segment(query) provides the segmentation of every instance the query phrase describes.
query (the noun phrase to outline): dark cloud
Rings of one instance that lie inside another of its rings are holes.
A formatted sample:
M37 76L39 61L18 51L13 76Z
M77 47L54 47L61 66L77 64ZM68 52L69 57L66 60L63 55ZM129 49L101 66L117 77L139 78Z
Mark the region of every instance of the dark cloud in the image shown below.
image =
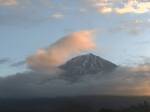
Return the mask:
M11 64L10 66L13 67L18 67L22 66L26 64L26 61L23 60L23 61L16 62Z
M62 71L58 69L54 70L50 73L43 73L30 71L22 73L20 73L4 78L0 78L0 97L11 97L16 98L21 97L19 98L40 97L49 97L62 96L83 95L97 94L122 95L148 95L150 91L150 85L149 81L150 79L149 72L135 72L130 69L132 68L119 67L119 68L114 71L115 72L107 73L99 73L94 75L92 74L86 75L79 78L81 79L75 82L71 83L69 82L71 81L66 80L61 77L62 73Z
M0 60L0 64L4 64L10 62L10 59L8 58L1 58Z

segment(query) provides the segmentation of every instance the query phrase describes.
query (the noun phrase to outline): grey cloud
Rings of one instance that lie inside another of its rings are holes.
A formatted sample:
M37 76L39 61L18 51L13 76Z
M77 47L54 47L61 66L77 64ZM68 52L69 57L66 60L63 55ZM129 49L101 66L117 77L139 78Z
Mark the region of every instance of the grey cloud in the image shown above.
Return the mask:
M4 64L10 62L10 59L8 58L1 58L0 60L0 64Z
M0 78L0 97L11 97L16 98L21 97L25 98L34 97L48 97L63 96L84 95L96 94L123 95L144 95L149 94L150 90L149 86L150 86L149 82L150 78L149 73L143 72L134 72L130 70L132 68L119 67L119 68L114 71L114 72L106 74L100 73L93 75L87 75L82 77L81 76L79 81L72 83L71 83L67 80L61 78L62 71L57 69L58 70L53 71L53 73L42 73L30 71L22 73L20 73L4 78Z
M19 61L11 64L10 66L13 67L18 67L22 66L26 64L26 61L22 60L24 61Z

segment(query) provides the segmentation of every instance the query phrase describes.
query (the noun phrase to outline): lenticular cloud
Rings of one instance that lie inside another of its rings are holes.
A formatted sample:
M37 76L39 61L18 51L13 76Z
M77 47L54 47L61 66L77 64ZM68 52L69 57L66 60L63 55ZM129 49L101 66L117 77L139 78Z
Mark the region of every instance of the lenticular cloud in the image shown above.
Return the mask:
M93 31L82 31L78 32L75 32L69 35L64 37L57 41L53 44L48 47L49 48L44 49L40 49L33 55L27 58L27 62L29 67L32 69L37 70L41 70L43 71L48 70L52 68L56 67L61 64L64 63L67 58L75 54L77 54L86 51L94 49L96 45L95 44L93 41Z

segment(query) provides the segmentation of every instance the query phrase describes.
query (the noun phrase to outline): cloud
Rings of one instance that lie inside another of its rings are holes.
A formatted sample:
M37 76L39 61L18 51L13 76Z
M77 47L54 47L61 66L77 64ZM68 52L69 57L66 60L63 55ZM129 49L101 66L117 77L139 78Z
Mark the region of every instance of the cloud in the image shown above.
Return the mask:
M78 54L82 52L88 51L94 49L96 45L95 44L93 41L93 31L81 31L79 32L75 32L69 35L62 38L53 44L48 47L49 48L44 49L40 49L33 55L27 58L27 62L28 66L32 69L46 71L44 70L49 70L51 68L58 66L63 63L71 56Z
M46 21L49 21L49 14L48 14L44 16L43 13L44 12L49 12L49 10L53 11L53 9L48 5L52 2L48 0L0 0L0 9L1 7L0 14L0 24L3 25L10 26L8 25L14 26L29 27L38 25Z
M22 66L26 64L26 61L21 61L13 63L12 62L11 67L18 67Z
M52 3L48 0L35 0L37 1L31 0L0 0L0 6L16 6L23 5L21 6L29 5L33 5L37 3L40 3L40 5L49 6L50 6L50 3Z
M111 29L112 32L120 32L121 31L126 32L132 35L138 35L144 32L145 31L149 30L150 28L150 23L149 19L135 19L135 20L121 21L121 23L117 26Z
M17 0L0 0L0 5L7 6L13 6L18 4Z
M3 58L1 59L0 60L0 64L4 64L10 61L10 59L8 58Z
M149 12L150 10L150 2L139 2L135 0L133 1L129 1L126 5L125 3L124 7L120 8L115 8L115 11L120 14L131 13L135 13L139 14Z
M108 7L101 7L99 10L99 12L104 14L109 13L113 12L112 11L112 8Z
M110 73L99 73L94 75L92 74L86 75L79 78L81 79L73 83L67 82L69 81L61 78L63 77L60 77L62 72L58 70L54 70L53 73L43 73L32 71L21 73L7 77L3 78L0 78L0 97L7 98L11 97L12 98L26 98L43 97L47 97L66 96L87 95L96 95L94 94L105 95L150 95L150 84L149 82L150 78L149 73L141 72L137 72L131 71L131 68L125 67L120 67L114 71Z
M146 65L142 65L132 68L131 71L138 72L143 72L150 73L150 64L144 64Z
M60 19L64 18L64 15L62 13L56 12L49 17L55 19Z
M94 5L94 6L99 12L104 14L107 13L111 13L113 12L119 14L129 14L127 13L141 14L150 12L150 2L146 0L145 1L141 0L91 0L91 1Z

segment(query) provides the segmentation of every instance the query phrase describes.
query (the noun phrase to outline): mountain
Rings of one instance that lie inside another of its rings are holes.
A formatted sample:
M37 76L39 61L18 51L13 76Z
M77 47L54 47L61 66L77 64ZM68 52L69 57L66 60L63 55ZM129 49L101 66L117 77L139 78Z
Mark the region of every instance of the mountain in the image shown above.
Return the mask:
M91 54L89 54L78 56L74 58L73 58L67 62L63 65L60 66L60 68L64 70L65 72L66 70L66 75L69 76L71 75L72 76L76 77L88 74L94 74L102 72L104 73L106 72L110 72L116 68L117 66L117 65L104 59L100 57L90 53Z

